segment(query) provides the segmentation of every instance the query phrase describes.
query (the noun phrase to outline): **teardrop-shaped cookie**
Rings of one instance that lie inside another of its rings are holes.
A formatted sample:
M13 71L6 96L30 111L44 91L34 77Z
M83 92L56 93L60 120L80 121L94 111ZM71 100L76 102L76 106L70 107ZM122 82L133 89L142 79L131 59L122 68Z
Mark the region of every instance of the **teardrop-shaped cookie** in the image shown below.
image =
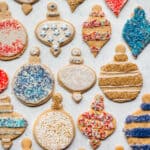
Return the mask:
M110 40L111 34L111 25L109 21L105 18L105 14L104 13L102 10L101 6L97 5L95 5L92 9L92 11L88 19L88 20L83 23L83 27L82 32L83 40L87 43L91 50L91 52L94 56L95 57L97 56L103 46Z
M100 75L99 80L99 85L104 94L111 100L115 102L125 102L133 100L137 97L141 90L143 83L143 79L141 74L139 70L137 65L133 63L128 61L128 57L125 53L126 50L123 44L116 46L116 53L114 57L114 61L111 62L101 67Z

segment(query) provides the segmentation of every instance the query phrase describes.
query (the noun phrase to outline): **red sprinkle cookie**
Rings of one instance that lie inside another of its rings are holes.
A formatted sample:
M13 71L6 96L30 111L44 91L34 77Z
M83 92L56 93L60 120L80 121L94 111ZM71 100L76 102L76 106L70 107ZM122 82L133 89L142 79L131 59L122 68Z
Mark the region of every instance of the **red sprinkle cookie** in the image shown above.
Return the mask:
M78 125L79 129L84 135L88 137L90 141L90 145L91 145L93 149L97 149L100 145L101 144L101 140L103 140L105 139L113 133L116 127L116 122L112 115L104 111L104 101L102 96L98 95L96 95L93 102L92 102L91 106L91 110L80 115L78 119Z
M2 92L7 88L8 84L8 77L6 73L2 70L0 68L0 94Z
M20 22L15 19L12 18L10 12L9 12L7 4L3 2L3 4L1 1L0 6L0 11L1 9L0 16L0 59L3 60L9 60L14 59L18 57L23 54L24 51L27 45L27 35L26 31L24 27Z
M120 16L119 15L121 11L121 10L127 2L129 0L105 0L105 1L110 9L111 9L116 16Z

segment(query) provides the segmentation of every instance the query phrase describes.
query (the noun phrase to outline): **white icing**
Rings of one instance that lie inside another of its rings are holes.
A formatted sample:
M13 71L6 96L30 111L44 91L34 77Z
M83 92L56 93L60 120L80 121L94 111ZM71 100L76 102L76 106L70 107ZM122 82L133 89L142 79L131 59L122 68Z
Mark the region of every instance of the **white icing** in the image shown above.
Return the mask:
M46 32L42 30L40 33L40 35L43 39L46 35Z
M67 147L70 144L74 137L74 127L71 120L70 121L70 117L63 113L58 111L53 111L55 112L48 112L42 115L37 122L34 130L36 138L39 144L45 149L50 150L54 150L63 149Z
M54 40L55 39L51 36L48 37L48 42L52 43Z
M39 0L15 0L18 2L23 3L27 3L31 4Z
M68 26L66 24L62 24L61 27L62 30L64 31L68 29Z

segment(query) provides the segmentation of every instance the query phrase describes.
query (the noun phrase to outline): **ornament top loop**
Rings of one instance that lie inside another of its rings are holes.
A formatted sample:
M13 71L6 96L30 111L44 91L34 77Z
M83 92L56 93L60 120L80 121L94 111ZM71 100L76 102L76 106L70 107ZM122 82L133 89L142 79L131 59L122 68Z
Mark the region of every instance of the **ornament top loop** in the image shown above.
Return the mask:
M60 15L57 8L57 4L53 2L49 2L51 3L48 3L47 8L48 10L47 15L48 19L50 17L59 17Z

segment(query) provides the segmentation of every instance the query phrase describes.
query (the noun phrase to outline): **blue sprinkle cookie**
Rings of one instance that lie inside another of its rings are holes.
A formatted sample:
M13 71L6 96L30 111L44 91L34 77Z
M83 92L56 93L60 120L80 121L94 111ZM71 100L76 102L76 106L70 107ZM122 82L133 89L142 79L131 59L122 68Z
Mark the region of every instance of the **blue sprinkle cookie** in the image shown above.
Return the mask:
M39 53L37 56L37 50L39 49L35 49L35 50L31 52L31 57L30 55L29 63L22 66L17 72L14 78L13 83L13 89L14 93L19 100L25 104L29 106L35 106L40 105L44 103L48 100L49 100L52 94L54 87L54 78L50 70L45 66L41 64L40 63Z
M142 7L139 7L135 8L133 17L127 21L123 29L123 33L122 34L124 39L130 48L133 56L136 58L138 57L138 56L142 51L150 42L150 23L146 18L144 9L140 8Z
M143 99L143 103L141 105L141 109L140 109L131 115L130 115L126 118L125 125L124 129L125 135L127 138L128 144L131 146L132 150L150 150L150 106L150 94L145 94L142 99Z

